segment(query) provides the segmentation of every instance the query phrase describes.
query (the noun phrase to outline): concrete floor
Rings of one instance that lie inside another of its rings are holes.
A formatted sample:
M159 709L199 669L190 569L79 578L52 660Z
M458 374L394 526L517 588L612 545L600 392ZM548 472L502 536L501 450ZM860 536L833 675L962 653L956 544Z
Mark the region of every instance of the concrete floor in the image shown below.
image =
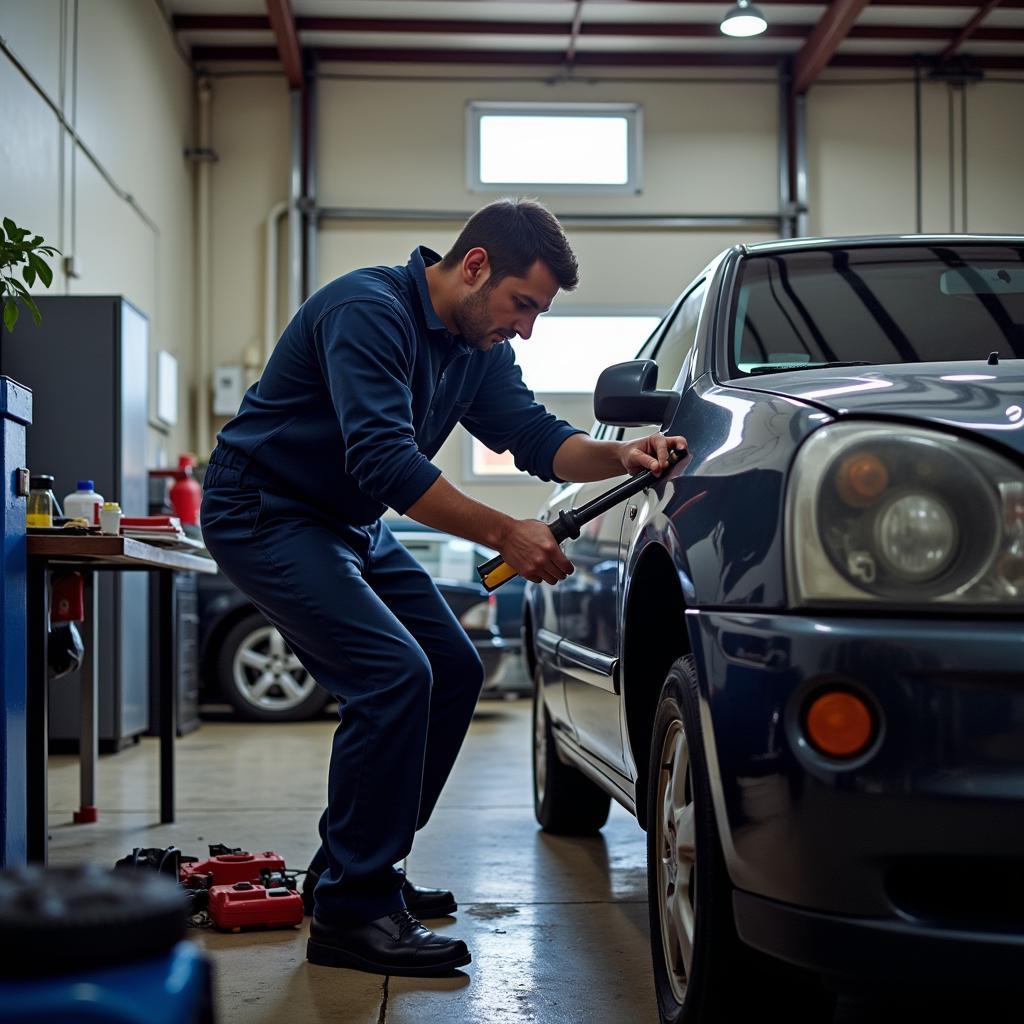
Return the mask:
M601 837L585 841L541 835L532 814L529 700L481 702L465 746L433 819L420 834L406 866L412 880L453 889L460 907L457 916L430 925L468 941L474 962L455 978L422 980L381 977L308 965L305 958L306 927L274 932L231 934L192 932L213 959L219 1024L269 1024L329 1021L333 1024L428 1024L433 1021L488 1024L587 1022L591 1024L643 1024L657 1021L649 962L644 835L633 818L616 805ZM79 801L77 759L54 756L50 763L50 860L56 864L87 861L108 866L134 848L172 845L203 857L210 842L281 853L289 868L305 868L314 847L316 823L322 806L333 721L326 719L307 723L259 725L214 720L177 743L177 823L158 825L158 747L153 739L101 760L98 773L99 822L74 826L70 818Z

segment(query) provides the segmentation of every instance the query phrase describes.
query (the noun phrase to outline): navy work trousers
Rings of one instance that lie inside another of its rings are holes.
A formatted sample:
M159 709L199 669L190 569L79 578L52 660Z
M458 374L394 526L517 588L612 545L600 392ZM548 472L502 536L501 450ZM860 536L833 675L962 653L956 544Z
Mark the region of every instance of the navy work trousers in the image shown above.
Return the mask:
M402 876L395 867L410 851L416 829L426 824L452 767L471 720L484 675L479 655L427 573L379 520L368 526L352 526L308 504L269 490L235 453L215 450L204 483L202 526L205 543L223 572L275 626L312 677L339 700L340 720L332 744L325 810L320 822L321 848L313 863L324 868L315 891L317 916L330 923L359 923L403 908Z

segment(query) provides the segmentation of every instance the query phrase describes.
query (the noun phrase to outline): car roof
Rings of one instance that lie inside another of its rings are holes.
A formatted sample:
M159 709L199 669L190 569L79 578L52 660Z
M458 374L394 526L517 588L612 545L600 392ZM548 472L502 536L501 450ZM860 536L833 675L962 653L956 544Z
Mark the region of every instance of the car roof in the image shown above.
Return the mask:
M977 244L982 243L1024 245L1024 236L1018 235L929 234L910 234L906 235L873 235L784 239L738 246L738 250L747 255L793 252L820 249L888 246L906 246L943 244L948 245Z

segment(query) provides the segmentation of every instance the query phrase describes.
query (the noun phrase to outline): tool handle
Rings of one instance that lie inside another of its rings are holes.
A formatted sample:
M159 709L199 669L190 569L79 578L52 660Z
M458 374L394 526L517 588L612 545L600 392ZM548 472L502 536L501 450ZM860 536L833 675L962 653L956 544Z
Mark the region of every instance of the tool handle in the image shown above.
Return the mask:
M491 592L499 586L518 575L516 571L504 561L501 555L497 555L478 567L477 572L486 591ZM557 543L561 543L567 539L577 539L580 534L580 528L573 510L562 510L554 522L550 523L548 527Z

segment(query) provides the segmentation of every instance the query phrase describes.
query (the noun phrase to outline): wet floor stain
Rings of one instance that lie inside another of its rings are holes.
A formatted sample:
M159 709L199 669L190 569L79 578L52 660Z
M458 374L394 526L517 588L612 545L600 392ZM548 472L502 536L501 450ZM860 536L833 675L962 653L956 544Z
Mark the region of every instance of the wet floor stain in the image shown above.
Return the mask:
M514 906L495 904L478 904L468 908L466 912L469 915L482 920L490 920L519 914L519 909Z

